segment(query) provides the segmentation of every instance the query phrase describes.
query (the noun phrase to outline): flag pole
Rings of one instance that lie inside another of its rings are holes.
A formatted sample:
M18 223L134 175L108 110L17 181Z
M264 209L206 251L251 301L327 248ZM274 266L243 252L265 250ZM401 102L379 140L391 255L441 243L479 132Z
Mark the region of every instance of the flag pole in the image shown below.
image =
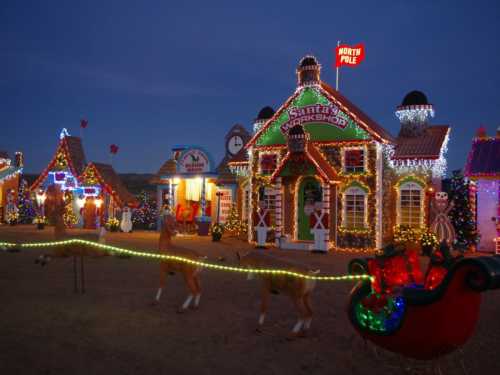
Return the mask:
M337 66L336 69L336 91L340 90L339 89L339 66ZM340 41L337 41L337 48L339 47L340 43Z

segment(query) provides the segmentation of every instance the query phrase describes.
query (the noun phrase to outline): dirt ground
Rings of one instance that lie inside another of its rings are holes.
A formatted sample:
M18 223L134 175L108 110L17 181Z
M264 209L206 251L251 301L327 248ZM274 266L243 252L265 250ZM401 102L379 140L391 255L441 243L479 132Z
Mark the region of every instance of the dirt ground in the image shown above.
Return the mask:
M85 262L87 291L85 295L73 294L72 273L72 258L53 259L46 268L34 264L35 258L45 250L26 249L19 253L0 252L0 374L226 374L372 374L431 373L430 364L403 360L388 352L380 350L377 357L371 347L366 347L351 326L344 311L353 282L318 283L313 298L315 313L310 337L288 342L284 337L297 319L289 299L283 296L273 296L264 334L255 334L258 312L259 285L257 280L247 281L245 275L206 270L201 275L204 290L199 310L177 315L176 310L186 296L186 289L179 275L169 277L159 306L151 307L158 283L158 264L150 260L138 258L122 259L115 257L87 258ZM468 374L500 374L500 290L484 293L480 321L475 335L464 348L464 355L453 354L440 361L443 374L464 374L460 363L463 358ZM215 262L220 255L226 258L224 264L236 264L235 250L246 250L250 246L237 240L225 239L220 243L194 237L176 237L175 245L193 248L208 255ZM347 262L355 256L344 254L315 254L274 250L276 254L318 267L325 274L345 274ZM137 250L157 249L158 233L136 232L132 234L109 233L107 243ZM39 232L31 226L0 227L0 241L32 242L52 239L52 227ZM71 231L75 236L83 231Z

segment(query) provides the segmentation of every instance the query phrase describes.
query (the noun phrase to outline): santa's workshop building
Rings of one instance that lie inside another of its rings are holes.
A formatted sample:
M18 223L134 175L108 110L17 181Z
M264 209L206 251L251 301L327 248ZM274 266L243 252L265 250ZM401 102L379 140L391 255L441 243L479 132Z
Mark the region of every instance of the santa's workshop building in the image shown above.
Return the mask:
M320 79L321 66L314 56L306 56L300 62L296 72L298 80L296 90L275 113L270 107L256 120L253 136L244 149L227 162L229 166L239 176L245 217L248 222L249 241L255 241L256 214L265 207L269 229L267 240L282 248L314 250L313 228L324 228L323 240L327 249L380 248L392 239L395 228L402 225L420 229L428 225L428 203L433 191L440 190L442 177L446 169L445 156L450 128L445 125L429 125L428 121L434 114L434 109L422 92L417 91L409 92L395 111L401 125L398 136L394 137L345 97Z

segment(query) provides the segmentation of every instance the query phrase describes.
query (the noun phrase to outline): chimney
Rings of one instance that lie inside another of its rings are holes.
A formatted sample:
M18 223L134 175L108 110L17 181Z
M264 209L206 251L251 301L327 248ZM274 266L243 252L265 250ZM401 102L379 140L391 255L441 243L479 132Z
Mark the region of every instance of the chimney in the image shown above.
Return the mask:
M16 152L15 153L15 166L19 168L25 167L24 166L24 157L22 152L18 151Z
M486 139L488 138L485 127L481 125L476 132L476 137L474 138L481 139Z
M300 61L296 71L299 86L311 85L315 85L320 84L320 76L321 66L315 57L311 55L307 55L300 60Z
M269 119L272 118L275 112L273 108L269 106L267 106L262 108L259 112L257 117L254 121L253 128L253 133L256 134Z

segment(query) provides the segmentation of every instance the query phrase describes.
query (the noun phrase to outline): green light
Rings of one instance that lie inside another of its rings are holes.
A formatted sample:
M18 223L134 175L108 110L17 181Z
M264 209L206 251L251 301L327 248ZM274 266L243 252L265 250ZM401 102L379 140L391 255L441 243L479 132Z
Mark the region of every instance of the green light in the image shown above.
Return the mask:
M331 276L318 276L303 274L297 272L279 269L249 268L226 266L206 262L198 261L186 258L180 256L136 251L79 239L69 239L71 240L36 243L26 243L20 244L5 242L0 242L0 246L7 247L35 248L61 246L73 244L77 243L92 246L106 251L127 254L139 257L180 262L200 266L205 268L231 272L244 273L270 274L275 275L284 275L311 280L324 281L353 281L368 280L373 282L374 278L369 275L353 275Z

